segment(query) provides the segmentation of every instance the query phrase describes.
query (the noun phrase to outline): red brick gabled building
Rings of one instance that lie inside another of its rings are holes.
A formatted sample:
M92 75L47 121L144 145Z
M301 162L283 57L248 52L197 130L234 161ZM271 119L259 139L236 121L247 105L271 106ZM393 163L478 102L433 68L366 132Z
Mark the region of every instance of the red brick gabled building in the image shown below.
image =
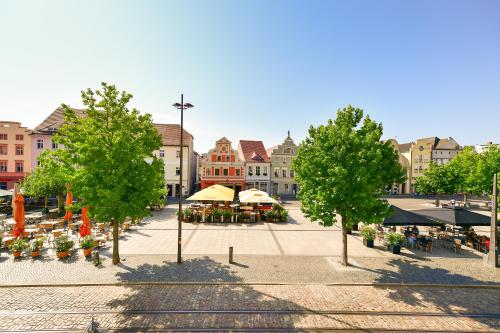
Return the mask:
M218 184L233 188L238 192L245 189L244 162L239 157L238 151L232 148L231 143L227 138L223 137L217 141L215 148L210 150L202 159L201 164L201 188L203 189L214 184Z

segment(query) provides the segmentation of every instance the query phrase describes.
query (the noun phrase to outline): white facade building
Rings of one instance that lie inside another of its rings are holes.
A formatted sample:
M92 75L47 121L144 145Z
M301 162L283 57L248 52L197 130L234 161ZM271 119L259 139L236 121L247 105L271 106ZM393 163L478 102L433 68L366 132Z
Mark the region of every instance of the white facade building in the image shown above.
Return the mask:
M168 190L168 196L173 197L179 195L180 189L179 185L180 175L180 125L174 124L154 124L158 131L162 137L162 147L153 153L164 162L165 184ZM193 191L196 181L197 168L196 157L193 147L193 136L184 129L183 138L183 173L182 194L185 196Z
M255 188L265 192L270 193L271 189L270 183L271 177L271 162L267 154L266 150L262 141L240 140L238 148L239 158L245 162L245 188L248 189Z

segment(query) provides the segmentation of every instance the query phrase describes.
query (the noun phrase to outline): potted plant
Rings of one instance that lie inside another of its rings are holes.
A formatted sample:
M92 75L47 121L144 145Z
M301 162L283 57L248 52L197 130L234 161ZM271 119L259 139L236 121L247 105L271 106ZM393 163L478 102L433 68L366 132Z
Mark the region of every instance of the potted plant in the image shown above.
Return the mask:
M276 214L274 210L269 210L271 211L268 211L267 215L267 219L269 222L273 222Z
M224 222L231 222L231 218L233 214L232 214L231 210L227 209L222 212L222 213L224 220Z
M31 245L31 254L32 258L38 257L40 255L40 251L43 246L44 240L46 239L42 238L38 238L34 240Z
M261 221L265 222L266 220L267 222L267 214L269 214L265 211L261 211L260 213Z
M68 236L64 235L61 236L55 239L54 243L56 250L56 254L59 259L64 258L68 256L69 256L69 252L72 247L73 247L74 243L73 241L68 239Z
M27 241L23 239L15 239L11 245L11 249L13 253L14 258L18 258L22 256L22 251L23 251L29 247L27 246L29 246Z
M94 248L95 244L95 239L92 235L88 235L84 237L80 243L80 245L83 250L84 256L87 257L91 256L93 248Z
M183 221L185 222L189 222L193 214L193 210L190 208L185 208L183 211Z
M366 247L373 248L374 246L374 241L376 234L376 230L373 228L367 226L363 226L361 229L361 235L363 238L363 243Z
M221 221L222 217L222 210L218 208L215 208L212 213L213 219L215 221Z
M250 213L248 212L243 212L242 215L242 221L245 222L250 222Z
M398 233L389 233L385 235L385 238L389 245L392 249L392 253L395 254L400 254L401 245L403 242L404 238L402 234Z
M281 222L287 222L288 212L288 211L284 209L280 212Z

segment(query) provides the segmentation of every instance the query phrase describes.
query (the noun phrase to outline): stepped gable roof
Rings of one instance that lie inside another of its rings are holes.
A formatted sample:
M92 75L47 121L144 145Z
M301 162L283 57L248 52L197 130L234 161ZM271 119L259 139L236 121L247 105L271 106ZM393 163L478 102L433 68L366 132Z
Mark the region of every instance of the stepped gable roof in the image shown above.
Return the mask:
M180 146L180 134L181 132L179 124L153 124L159 133L162 137L162 142L163 146ZM189 146L193 141L193 136L187 131L183 128L184 143L183 141L184 146Z
M243 159L247 162L270 162L267 152L262 141L240 140L239 144Z
M269 157L270 157L274 150L278 148L277 144L276 146L271 147L266 149L266 151Z
M64 122L64 111L62 107L58 107L43 121L39 125L35 127L34 132L41 132L39 133L48 132L54 132L61 127ZM73 109L78 117L84 117L87 111L83 109Z
M453 150L458 149L460 148L459 144L451 137L447 138L441 139L439 139L439 141L435 147L435 149Z

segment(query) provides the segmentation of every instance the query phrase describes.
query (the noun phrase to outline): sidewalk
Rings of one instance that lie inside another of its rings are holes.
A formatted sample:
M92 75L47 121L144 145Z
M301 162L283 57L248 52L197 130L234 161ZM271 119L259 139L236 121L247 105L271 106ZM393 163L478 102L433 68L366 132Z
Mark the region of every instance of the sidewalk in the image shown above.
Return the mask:
M471 285L500 285L500 269L491 268L478 259L416 258L402 256L382 257L350 257L351 267L345 268L338 263L339 257L276 256L234 255L235 264L229 265L227 256L217 255L205 256L185 255L182 265L177 264L175 255L123 255L120 265L112 265L111 258L107 255L102 255L103 265L96 267L79 253L73 253L73 257L61 261L51 256L44 256L45 259L35 260L28 258L15 260L3 252L0 257L0 285L21 284L52 284L56 285L69 284L136 282L231 282L254 283L334 283L409 283Z

